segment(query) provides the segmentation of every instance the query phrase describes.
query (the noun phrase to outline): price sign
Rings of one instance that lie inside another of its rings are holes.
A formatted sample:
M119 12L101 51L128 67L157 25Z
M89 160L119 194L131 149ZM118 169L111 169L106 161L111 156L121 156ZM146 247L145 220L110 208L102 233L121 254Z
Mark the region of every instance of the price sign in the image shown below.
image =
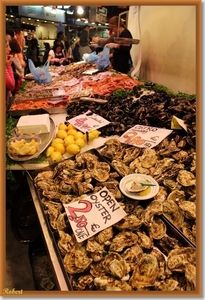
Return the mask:
M122 219L126 214L126 213L112 195L106 187L105 187L97 193L87 196L86 199L82 199L78 201L67 204L64 204L65 210L74 233L78 242L81 242L85 240L106 228L109 227Z
M81 131L85 133L85 132L89 132L95 129L98 129L109 124L110 122L98 115L94 113L92 113L89 109L87 112L83 114L73 118L67 121L70 123L75 127Z
M123 143L135 146L141 148L152 148L159 144L165 137L169 135L172 131L167 129L154 127L141 125L136 125L130 129L123 134L120 138L120 141Z

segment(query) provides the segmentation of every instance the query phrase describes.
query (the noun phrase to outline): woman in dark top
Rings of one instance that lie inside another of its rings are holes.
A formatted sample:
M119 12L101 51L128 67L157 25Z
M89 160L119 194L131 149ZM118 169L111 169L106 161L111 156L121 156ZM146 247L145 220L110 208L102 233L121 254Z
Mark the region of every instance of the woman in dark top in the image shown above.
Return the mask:
M79 49L80 57L82 60L83 54L87 53L91 53L92 52L90 47L89 44L90 40L89 37L89 33L90 27L87 25L86 24L83 28L83 30L80 36L80 47Z
M105 46L111 49L113 49L112 62L112 66L115 70L126 74L129 72L131 60L130 51L132 45L122 45L115 43L109 43ZM129 30L125 27L124 23L120 20L120 24L118 29L118 23L119 17L117 16L113 16L109 21L109 27L112 31L112 32L116 34L118 33L119 34L119 38L128 38L132 39L133 38Z
M65 51L64 50L61 42L59 41L54 44L53 49L52 48L49 52L48 59L49 62L50 60L50 63L56 66L61 66L59 65L64 64L64 61L66 61Z

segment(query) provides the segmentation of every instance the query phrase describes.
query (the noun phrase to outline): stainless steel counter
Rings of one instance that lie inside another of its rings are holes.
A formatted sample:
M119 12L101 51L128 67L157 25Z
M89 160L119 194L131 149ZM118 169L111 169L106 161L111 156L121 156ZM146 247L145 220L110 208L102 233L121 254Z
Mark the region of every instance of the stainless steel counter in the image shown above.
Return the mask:
M52 238L51 237L40 205L37 194L36 193L34 185L31 179L27 175L27 179L31 194L36 210L39 220L40 225L42 232L43 238L44 238L47 249L47 251L50 257L53 267L59 288L62 291L68 291L69 289L67 284L60 264L54 247Z

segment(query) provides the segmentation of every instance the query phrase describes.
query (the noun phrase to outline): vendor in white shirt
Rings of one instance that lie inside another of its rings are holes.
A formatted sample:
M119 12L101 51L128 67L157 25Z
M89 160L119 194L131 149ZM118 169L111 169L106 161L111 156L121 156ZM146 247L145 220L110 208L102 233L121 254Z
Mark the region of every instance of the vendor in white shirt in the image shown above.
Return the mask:
M60 66L62 64L66 64L66 57L65 52L62 46L62 43L59 41L58 43L57 41L53 47L54 48L50 50L48 56L48 61L53 65Z

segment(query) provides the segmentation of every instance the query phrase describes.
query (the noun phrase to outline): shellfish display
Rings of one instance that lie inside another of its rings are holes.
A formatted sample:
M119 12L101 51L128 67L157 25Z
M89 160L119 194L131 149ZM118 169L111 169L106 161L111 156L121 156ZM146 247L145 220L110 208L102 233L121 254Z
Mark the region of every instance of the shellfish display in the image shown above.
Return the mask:
M154 148L150 149L139 148L124 144L115 138L108 139L103 146L94 151L78 154L73 159L65 160L48 170L39 171L34 180L45 215L48 219L52 232L56 233L55 240L60 253L60 260L62 261L73 290L85 291L90 290L113 291L193 291L197 289L196 280L196 165L195 138L195 99L175 99L166 93L157 91L152 94L142 95L140 88L136 87L130 95L119 100L113 94L105 98L109 101L101 107L95 103L85 103L78 101L71 103L67 109L68 117L70 118L90 110L110 121L109 125L102 128L102 136L120 135L130 128L137 124L166 128L170 128L171 119L174 114L192 126L186 133L182 130L174 131ZM63 204L74 202L98 191L105 186L109 190L127 214L124 218L81 243L77 243L71 228L66 220ZM145 201L133 200L120 192L119 183L122 177L133 173L144 174L153 177L159 185L159 191L153 198Z

